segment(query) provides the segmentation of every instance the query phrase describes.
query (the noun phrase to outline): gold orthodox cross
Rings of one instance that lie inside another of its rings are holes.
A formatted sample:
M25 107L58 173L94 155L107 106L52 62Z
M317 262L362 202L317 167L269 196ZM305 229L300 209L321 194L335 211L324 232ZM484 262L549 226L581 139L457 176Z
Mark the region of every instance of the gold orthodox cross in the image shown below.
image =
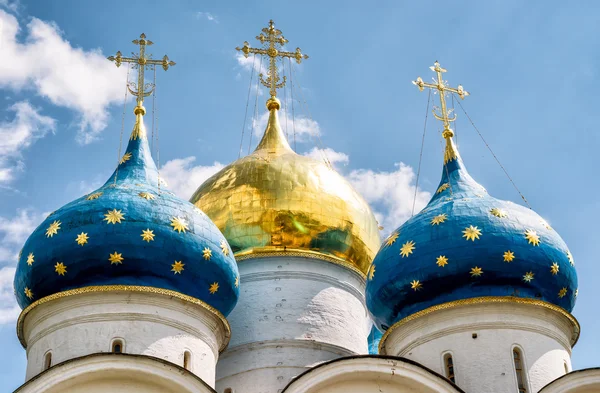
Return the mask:
M454 134L450 127L450 122L456 121L456 115L450 117L451 111L447 109L445 97L446 92L455 93L462 99L463 99L470 94L460 85L456 88L448 87L442 77L442 73L447 72L447 70L441 67L437 61L429 68L437 74L437 80L433 79L434 83L427 83L423 81L421 77L418 77L416 81L411 82L418 87L422 92L425 87L435 89L439 92L441 107L441 114L437 114L434 109L433 113L435 118L443 122L444 126L444 130L442 134L444 138L452 137Z
M134 69L138 68L138 79L137 84L133 82L129 82L128 89L131 94L137 97L137 105L142 106L144 98L150 95L154 90L156 85L149 83L145 83L144 75L144 71L149 69L150 66L161 65L166 72L170 66L174 66L176 63L172 61L171 62L166 54L162 60L151 60L152 54L146 55L146 46L152 45L153 41L147 40L143 32L138 39L132 41L134 45L139 45L139 54L132 53L133 58L123 57L120 51L116 52L116 56L109 56L108 59L115 62L116 66L118 67L123 63L132 63Z
M261 34L256 37L265 47L261 49L251 48L248 42L244 42L243 47L236 47L236 50L241 51L247 59L249 53L263 55L268 55L270 62L266 79L263 78L263 74L258 74L263 85L270 88L270 93L271 97L276 97L276 89L285 86L286 80L286 76L280 81L279 73L276 62L278 58L294 58L299 65L303 59L308 59L308 55L302 54L300 48L296 48L295 52L290 52L280 51L279 49L289 41L283 37L282 32L274 27L274 22L270 19L269 27L263 28Z

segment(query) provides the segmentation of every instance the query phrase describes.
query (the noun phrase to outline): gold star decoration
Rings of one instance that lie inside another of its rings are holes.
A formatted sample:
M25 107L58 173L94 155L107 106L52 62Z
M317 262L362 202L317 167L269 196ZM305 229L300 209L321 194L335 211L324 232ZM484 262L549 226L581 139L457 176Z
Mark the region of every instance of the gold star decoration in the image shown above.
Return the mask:
M463 231L463 236L467 241L470 240L475 241L475 240L480 238L481 234L481 230L479 230L477 226L472 226L472 225L468 227Z
M181 273L184 269L185 264L180 261L175 261L175 263L171 265L172 267L171 271L175 273L173 274L181 274Z
M119 163L119 164L123 164L124 163L130 159L131 159L132 155L130 152L126 152L121 159Z
M431 225L438 225L446 221L447 217L447 214L443 213L442 214L435 216L431 221Z
M104 193L100 192L94 192L96 193L89 194L85 199L89 201L97 199Z
M170 224L173 228L173 229L179 233L183 232L185 233L188 228L187 224L183 218L179 217L173 217Z
M528 241L528 243L533 245L534 246L538 246L540 243L540 239L536 232L530 229L529 229L525 231L525 237Z
M402 245L400 255L403 257L407 257L411 254L412 254L415 248L415 244L414 241L408 241Z
M559 266L555 261L551 266L550 270L552 274L553 275L557 275L559 271Z
M210 294L214 294L218 291L219 287L219 286L218 282L215 282L210 285L209 290Z
M422 289L423 285L421 284L419 280L414 280L410 283L411 285L411 289L415 290L413 291L418 291L418 290Z
M138 195L143 198L147 200L153 200L155 199L155 195L152 194L147 192L140 192Z
M24 292L27 298L32 299L33 297L33 292L27 287L25 287Z
M546 229L550 230L554 229L548 224L548 222L542 219L541 218L540 222Z
M567 257L572 267L573 265L574 267L574 259L571 253L569 252L571 251L567 251Z
M578 289L576 289L574 293L574 296L577 297L578 297Z
M234 284L236 288L239 287L239 276L236 276L236 278Z
M472 268L471 269L470 273L472 277L480 277L483 273L483 272L482 268L476 266Z
M122 254L115 251L114 253L109 254L109 258L108 260L110 261L111 265L116 264L122 264L122 263L124 259L122 256Z
M534 279L534 273L530 271L531 272L527 272L523 277L523 281L529 283Z
M206 246L203 250L203 258L206 260L210 260L212 255L212 251L208 248Z
M222 240L220 244L221 249L223 254L226 256L230 255L229 254L229 249L227 243L226 244L225 240Z
M386 239L385 244L386 246L390 246L398 239L399 235L399 233L398 232L394 232Z
M30 266L34 263L35 257L34 259L34 255L33 253L29 253L29 255L28 255L26 263Z
M124 215L123 215L121 210L119 210L113 209L112 211L108 211L105 215L105 219L104 219L108 224L112 224L121 223L122 220L124 220Z
M142 234L139 236L141 236L143 241L149 242L154 240L155 235L154 234L152 229L151 231L148 227L148 229L142 231Z
M564 298L562 297L566 296L567 292L567 288L565 287L563 287L558 293L558 297L560 298Z
M55 268L55 272L59 275L64 276L67 271L66 266L61 262L57 262L54 267Z
M440 256L436 258L436 263L439 267L443 267L448 264L448 258L445 256Z
M88 241L89 238L87 234L82 232L83 233L78 234L76 238L77 245L78 244L82 246L85 245Z
M450 187L449 183L445 183L438 187L437 192L438 194L444 191Z
M504 262L511 263L515 258L514 252L513 252L509 250L505 252L504 251L503 258Z
M60 228L61 222L57 220L52 223L49 226L46 231L46 236L48 237L52 237L57 234Z
M375 265L373 264L371 264L367 272L367 276L369 280L373 280L375 272Z
M498 208L494 208L490 210L490 213L495 216L500 218L504 218L507 217L507 213L502 209Z

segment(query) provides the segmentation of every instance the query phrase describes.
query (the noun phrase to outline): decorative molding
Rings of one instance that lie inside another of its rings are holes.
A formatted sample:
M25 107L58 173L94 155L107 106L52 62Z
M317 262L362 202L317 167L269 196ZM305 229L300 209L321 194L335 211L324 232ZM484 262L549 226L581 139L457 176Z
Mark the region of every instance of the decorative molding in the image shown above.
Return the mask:
M355 352L343 347L333 344L303 339L305 340L270 340L246 343L230 347L221 355L220 360L221 361L230 356L236 355L240 352L253 351L260 349L275 348L281 347L292 348L312 349L320 351L324 350L342 357L357 355Z

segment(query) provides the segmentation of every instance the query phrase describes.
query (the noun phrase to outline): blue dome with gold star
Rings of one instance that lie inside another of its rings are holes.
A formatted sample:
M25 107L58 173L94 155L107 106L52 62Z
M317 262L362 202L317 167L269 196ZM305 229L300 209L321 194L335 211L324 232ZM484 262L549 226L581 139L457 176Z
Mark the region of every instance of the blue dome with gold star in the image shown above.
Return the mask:
M139 286L170 290L199 299L226 316L236 304L239 294L239 278L237 266L227 242L219 230L205 214L190 203L175 196L159 183L159 175L151 155L143 122L144 108L138 105L135 110L136 122L126 150L113 174L104 185L97 190L74 201L50 214L27 240L20 254L14 284L18 304L23 308L44 297L77 288L104 286Z
M577 278L572 256L565 243L555 230L534 211L511 202L495 199L469 175L452 141L452 131L448 129L442 179L434 195L426 207L390 235L384 242L369 270L366 292L367 306L379 329L384 330L406 317L431 307L450 302L481 297L512 297L536 299L557 305L569 312L573 309L577 293Z

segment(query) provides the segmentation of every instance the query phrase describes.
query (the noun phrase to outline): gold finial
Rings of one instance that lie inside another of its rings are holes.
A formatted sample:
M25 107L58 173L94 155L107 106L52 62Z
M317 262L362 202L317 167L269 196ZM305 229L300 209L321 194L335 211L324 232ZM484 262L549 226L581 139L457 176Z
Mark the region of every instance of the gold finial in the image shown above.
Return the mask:
M456 115L450 117L451 111L447 109L445 97L446 92L455 93L462 99L463 99L470 94L460 85L456 88L452 88L446 85L448 83L442 79L442 73L447 72L447 70L441 67L438 61L435 61L434 65L429 68L436 73L437 79L433 79L434 83L425 83L420 76L416 81L411 82L418 87L422 91L426 88L435 89L439 92L441 108L441 114L436 113L434 108L433 113L435 118L443 122L444 126L442 136L446 139L447 143L444 160L444 164L454 159L458 156L456 151L450 139L455 135L453 131L450 127L450 122L456 121Z
M137 97L137 107L143 108L142 104L145 97L149 96L154 91L155 87L152 83L145 84L144 71L151 65L162 65L162 68L166 71L170 66L174 66L176 63L172 61L165 55L162 60L151 60L152 54L146 55L146 46L153 45L153 41L147 40L143 32L138 39L132 41L134 45L139 45L139 54L132 53L133 58L123 57L120 51L117 51L116 56L109 56L108 59L115 62L116 66L119 67L123 63L133 63L133 68L138 68L138 79L137 84L133 82L129 82L128 89L131 94ZM145 110L143 110L141 114L145 115Z
M268 55L270 62L266 80L261 72L259 76L262 84L270 89L270 93L271 97L276 97L276 89L285 86L286 80L286 75L280 80L278 69L276 64L277 58L294 58L299 65L303 59L308 59L308 55L303 54L300 48L296 48L295 52L288 52L280 51L277 46L281 47L289 41L284 38L281 31L275 28L273 20L270 20L269 27L263 28L261 33L256 38L265 46L261 49L251 48L248 42L244 42L243 47L236 47L236 50L241 51L247 59L249 54Z

